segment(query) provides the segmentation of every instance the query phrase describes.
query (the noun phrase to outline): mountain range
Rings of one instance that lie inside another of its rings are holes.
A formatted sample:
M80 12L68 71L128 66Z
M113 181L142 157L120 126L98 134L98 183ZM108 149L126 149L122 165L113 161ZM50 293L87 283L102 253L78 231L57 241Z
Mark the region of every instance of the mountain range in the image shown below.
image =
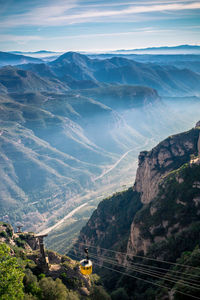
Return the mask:
M38 58L34 58L32 57L26 56L19 54L18 55L10 53L0 51L0 67L8 65L14 65L30 63L41 63L42 61L42 60Z
M150 54L160 54L158 53L165 54L199 54L200 52L200 46L196 45L180 45L178 46L169 46L157 47L153 47L138 49L133 49L123 50L125 49L115 51L115 52L120 53L121 53L125 52L126 54L131 52L132 53L136 53L141 54L145 53Z
M49 227L62 219L69 212L85 203L86 207L83 215L89 216L86 210L91 210L95 208L100 199L115 189L131 183L136 171L135 166L138 152L142 150L145 145L148 149L161 139L179 130L186 129L193 121L198 119L200 75L196 72L190 70L150 63L140 63L126 58L116 57L105 59L93 59L78 53L70 52L62 55L52 62L32 63L21 64L20 60L18 66L5 66L0 69L0 118L1 180L0 204L1 208L0 218L13 223L22 222L26 229L42 230ZM168 98L173 95L185 98Z
M47 68L46 64L41 65L31 64L22 65L21 68L35 72L44 77L58 79L68 85L70 88L75 89L89 88L101 86L106 84L123 85L123 84L134 85L148 86L157 90L162 95L171 95L175 96L192 95L199 93L199 88L200 75L188 69L182 69L167 65L161 66L157 64L141 63L125 58L117 57L102 60L96 59L91 59L84 55L76 53L70 52L60 56L59 58L54 61L49 63Z

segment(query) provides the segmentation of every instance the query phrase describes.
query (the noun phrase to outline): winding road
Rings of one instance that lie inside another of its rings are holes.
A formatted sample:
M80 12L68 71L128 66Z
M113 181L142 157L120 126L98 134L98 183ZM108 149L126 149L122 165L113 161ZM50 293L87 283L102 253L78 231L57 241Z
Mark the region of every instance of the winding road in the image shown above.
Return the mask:
M104 176L110 172L115 168L118 166L118 165L127 155L129 153L134 150L132 149L128 151L123 154L117 162L113 165L112 166L111 168L105 171L99 176L94 179L94 181L96 181Z
M67 219L71 217L79 210L83 207L87 205L89 203L87 202L79 206L73 210L69 213L67 215L54 225L36 234L39 235L43 235L47 234L54 229L60 225Z

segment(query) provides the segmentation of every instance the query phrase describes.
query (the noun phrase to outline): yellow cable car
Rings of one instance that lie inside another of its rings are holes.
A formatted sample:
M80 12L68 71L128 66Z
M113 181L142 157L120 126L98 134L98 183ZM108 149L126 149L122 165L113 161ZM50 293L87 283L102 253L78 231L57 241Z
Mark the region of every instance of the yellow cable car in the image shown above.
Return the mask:
M86 254L86 259L81 260L80 263L80 272L84 275L90 275L92 272L92 264L91 260L89 260L88 254L88 250L86 247L85 250L84 250Z

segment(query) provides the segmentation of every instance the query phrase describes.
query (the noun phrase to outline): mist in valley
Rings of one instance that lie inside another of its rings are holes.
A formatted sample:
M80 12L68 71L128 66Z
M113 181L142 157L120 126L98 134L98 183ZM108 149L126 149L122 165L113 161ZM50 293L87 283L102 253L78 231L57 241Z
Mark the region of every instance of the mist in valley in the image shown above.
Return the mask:
M200 75L191 71L177 68L163 62L171 60L163 56L161 65L161 57L155 57L156 63L149 64L147 56L145 63L136 62L125 57L101 58L90 58L82 54L70 52L62 55L51 62L28 62L20 65L21 57L17 66L5 66L0 69L0 101L1 133L0 137L1 157L1 219L14 224L24 224L24 230L32 230L38 232L49 231L54 226L47 240L49 246L58 247L53 241L58 234L56 230L61 230L61 236L64 232L65 247L78 232L101 200L114 193L125 189L133 185L137 167L137 161L140 151L149 150L167 136L189 129L199 120L199 91ZM73 231L68 241L65 239L72 227ZM74 214L68 218L68 214L75 210ZM14 64L19 57L15 57Z

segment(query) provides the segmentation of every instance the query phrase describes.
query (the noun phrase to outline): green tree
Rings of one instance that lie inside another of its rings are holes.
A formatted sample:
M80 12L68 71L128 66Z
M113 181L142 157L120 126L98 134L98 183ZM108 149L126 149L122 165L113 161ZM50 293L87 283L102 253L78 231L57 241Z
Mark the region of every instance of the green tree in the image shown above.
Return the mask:
M41 290L39 286L39 284L37 278L32 272L30 269L26 269L25 271L25 275L23 281L24 285L24 289L25 293L30 295L30 294L39 298L41 297Z
M59 278L58 278L54 281L51 277L47 277L40 280L39 285L42 291L42 299L49 300L60 300L67 299L67 290L65 286Z
M14 300L23 299L23 280L24 274L18 263L16 258L11 256L10 252L10 248L4 243L0 244L0 299L3 300Z
M76 292L72 291L67 291L67 298L65 299L70 300L79 300L80 298Z
M94 285L93 290L91 294L91 299L94 300L111 300L111 297L109 295L102 286L95 286Z
M38 297L36 297L31 294L24 294L24 296L23 300L38 300Z
M126 292L123 288L118 288L118 289L112 292L111 295L111 299L114 300L128 300L129 298Z

